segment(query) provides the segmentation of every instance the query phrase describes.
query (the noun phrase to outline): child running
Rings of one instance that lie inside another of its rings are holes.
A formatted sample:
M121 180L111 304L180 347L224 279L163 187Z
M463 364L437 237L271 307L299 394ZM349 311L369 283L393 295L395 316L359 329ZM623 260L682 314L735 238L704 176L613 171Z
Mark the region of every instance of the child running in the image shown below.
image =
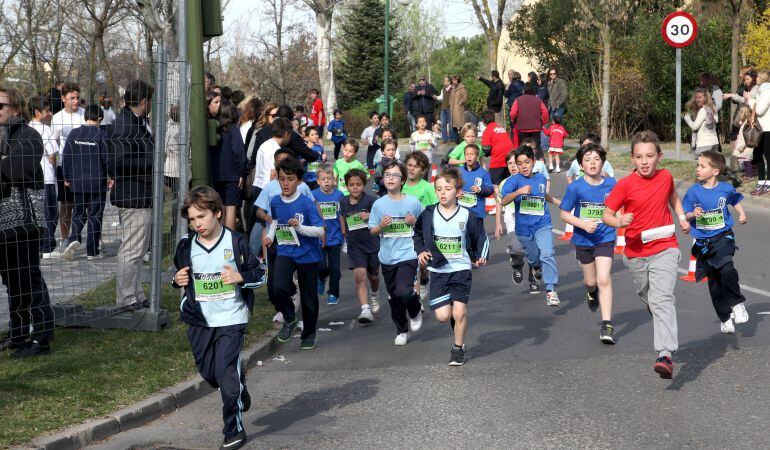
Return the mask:
M359 145L357 141L351 138L350 140L346 141L343 147L343 159L337 159L334 164L333 168L335 176L339 182L337 187L344 195L348 195L348 192L344 182L344 176L350 169L357 168L365 171L366 169L362 163L356 159L357 153L359 150Z
M548 170L552 172L561 173L560 162L560 157L563 153L563 147L564 139L568 137L569 135L565 128L561 125L562 118L560 116L554 115L552 124L543 130L544 134L549 137L548 158Z
M384 183L389 194L375 201L369 217L370 234L381 236L378 256L382 267L382 272L390 298L391 317L396 327L395 345L400 346L406 345L408 341L408 331L417 332L422 328L421 304L414 288L414 284L418 263L413 241L413 228L423 208L416 198L402 193L402 187L406 180L407 170L399 161L393 161L384 168Z
M461 134L463 141L454 148L444 159L444 164L447 164L455 166L460 166L465 164L465 150L467 145L474 144L478 134L478 130L476 126L468 122L461 130Z
M472 276L471 270L472 265L479 266L485 265L488 256L489 242L479 219L472 211L458 205L458 196L463 186L463 179L455 167L443 171L435 181L435 185L440 204L427 206L420 215L415 228L414 246L417 250L420 264L433 273L430 291L430 308L440 322L450 321L454 333L450 356L449 366L462 366L465 362L465 336L467 328L467 305L471 288ZM474 260L473 254L478 255Z
M558 282L558 271L553 246L551 214L546 208L546 201L559 207L560 201L546 192L546 180L544 174L531 172L535 163L533 148L522 144L516 151L515 156L519 173L511 177L505 184L501 194L503 207L515 201L515 232L525 251L531 270L530 294L540 293L540 281L544 279L546 287L546 305L556 307L561 304L555 288Z
M290 340L298 322L292 297L294 288L293 277L296 271L299 288L303 322L300 350L313 350L316 345L316 331L319 303L317 290L319 263L322 259L320 240L324 235L324 222L319 213L316 204L308 197L298 192L304 170L295 158L286 158L277 164L276 169L282 194L273 198L270 203L270 216L273 220L270 224L263 244L269 248L273 242L277 242L277 251L273 269L273 294L285 320L277 338L280 343Z
M245 384L245 371L242 367L240 355L250 314L254 304L253 289L259 287L265 271L252 254L244 236L228 229L220 224L224 207L218 194L211 187L197 187L188 192L181 210L182 217L188 219L192 231L178 242L174 258L176 270L172 286L184 289L180 309L180 320L189 326L187 333L196 366L202 378L214 388L219 388L223 404L224 440L222 448L241 448L247 439L242 422L242 413L249 410L252 401Z
M382 156L376 164L375 173L373 177L373 191L377 193L379 197L386 195L387 191L384 186L382 178L383 176L383 167L396 157L397 143L391 139L386 139L382 141Z
M479 161L480 151L479 147L474 144L468 144L465 149L465 163L461 168L459 172L463 180L461 193L458 200L460 205L469 209L472 213L482 231L484 230L484 220L487 215L485 205L485 199L494 193L494 187L492 184L489 173L482 167ZM471 254L472 259L475 255Z
M514 285L520 285L523 281L523 272L525 261L525 254L522 246L515 232L515 204L509 204L501 208L504 214L495 214L495 238L500 239L504 231L509 241L507 248L512 269L512 280ZM504 187L506 182L519 172L516 163L515 149L506 156L506 163L510 176L502 181L499 187L500 192ZM532 271L530 269L529 274L530 278L529 283L535 281ZM502 202L498 194L497 201L498 205ZM505 226L505 231L503 228L503 223Z
M347 138L347 132L345 129L345 122L341 110L335 109L333 113L334 120L329 121L328 130L331 135L331 140L334 145L334 149L333 153L335 161L339 158L340 151Z
M345 197L342 192L335 188L335 181L333 169L330 164L322 164L317 168L319 188L313 191L313 195L321 212L325 227L325 233L322 243L322 250L323 256L319 270L318 295L323 295L327 277L329 281L327 305L335 305L339 303L339 284L341 276L340 265L341 248L344 241L343 230L343 219L340 213L340 202Z
M586 300L591 312L601 307L601 319L600 340L606 344L615 344L615 339L611 322L612 302L612 294L611 273L616 235L615 229L606 225L602 221L606 200L616 183L615 178L604 178L601 173L606 154L599 144L588 144L581 147L576 154L576 160L580 162L584 175L568 185L560 205L562 221L575 227L571 242L575 245L577 258L582 268L584 285L586 286Z
M410 136L410 146L412 152L418 151L426 155L430 164L433 152L438 146L438 135L432 131L427 129L428 123L427 118L421 115L417 117L416 122L417 130Z
M662 378L671 379L674 371L671 356L678 348L677 324L674 291L680 254L673 221L669 207L675 210L682 230L687 233L690 229L681 201L675 189L671 172L657 167L662 158L662 153L657 135L651 131L641 131L633 136L631 148L631 155L635 168L634 172L619 181L605 202L606 206L603 216L604 223L615 228L626 227L626 242L624 262L632 273L637 294L646 305L653 318L654 346L657 356L653 369ZM626 213L616 218L615 213L622 207Z
M744 304L745 298L741 292L738 273L733 264L733 258L736 250L735 235L732 229L733 219L727 206L732 205L738 215L738 223L745 224L748 220L741 203L743 196L730 184L718 181L718 177L726 172L726 164L724 156L717 151L709 150L699 154L696 172L698 183L689 188L683 199L683 206L691 225L692 235L695 239L691 254L696 257L696 280L700 281L704 277L708 277L709 291L715 311L721 322L720 328L722 333L730 334L735 332L734 323L739 324L745 323L750 319Z
M359 169L351 169L345 176L345 182L350 195L340 200L340 210L345 222L347 245L347 258L350 270L353 270L357 296L361 307L361 311L358 317L358 322L363 324L372 323L374 319L373 314L379 313L379 264L378 253L380 245L380 237L369 232L367 225L376 197L365 193L366 173ZM367 278L370 288L367 302Z
M304 163L306 172L303 178L303 180L312 191L318 188L319 183L318 183L317 170L320 164L326 159L323 147L319 142L319 136L317 128L312 126L310 127L306 127L304 133L306 143L319 157L316 161Z

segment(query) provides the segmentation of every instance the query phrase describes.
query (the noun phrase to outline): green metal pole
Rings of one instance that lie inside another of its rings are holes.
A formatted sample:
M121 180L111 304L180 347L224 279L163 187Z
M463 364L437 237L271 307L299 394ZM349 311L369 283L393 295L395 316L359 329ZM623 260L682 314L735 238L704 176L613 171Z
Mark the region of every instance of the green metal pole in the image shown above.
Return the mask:
M384 104L380 112L389 111L390 104L389 103L389 27L390 5L390 0L385 0L385 9L386 7L385 15L384 38Z
M201 0L181 0L186 2L187 34L187 57L190 67L190 84L189 111L191 170L191 186L208 185L208 147L206 127L206 109L203 75L204 71L203 58L202 13Z

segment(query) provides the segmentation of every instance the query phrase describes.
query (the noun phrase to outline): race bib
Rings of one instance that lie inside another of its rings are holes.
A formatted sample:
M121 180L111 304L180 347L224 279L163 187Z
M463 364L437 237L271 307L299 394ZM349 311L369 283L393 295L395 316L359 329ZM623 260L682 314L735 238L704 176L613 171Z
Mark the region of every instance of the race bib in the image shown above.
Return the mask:
M235 285L226 285L222 280L221 273L194 273L194 281L195 297L197 301L202 302L222 301L227 299L234 298L236 294L235 289Z
M319 202L318 204L321 210L322 216L324 220L337 219L337 214L338 206L337 202Z
M520 203L519 211L521 214L542 216L545 212L545 198L543 197L526 195L522 195Z
M387 238L406 237L412 237L413 233L413 227L407 223L405 217L392 217L391 222L388 226L384 227L382 231L383 237Z
M346 216L346 220L347 226L349 231L353 231L361 229L367 228L368 225L366 221L361 217L359 212L353 213Z
M344 133L342 129L335 129L334 132L334 136L340 137L338 136L343 136Z
M457 259L463 257L461 237L449 237L435 236L434 242L436 246L445 258L450 259Z
M431 143L428 141L421 141L416 143L415 148L418 150L425 152L430 150L431 148Z
M298 246L300 245L296 231L292 226L285 224L278 224L275 235L278 245L293 245Z
M318 171L317 170L321 163L317 161L312 162L308 163L308 167L307 171L310 173L314 173Z
M580 218L586 220L594 222L601 223L606 206L602 203L588 202L580 202Z
M478 196L471 192L463 192L458 201L460 205L468 208L472 208L476 206L478 201Z
M704 211L700 217L696 217L696 228L700 230L712 231L721 229L725 227L725 220L722 208L714 209L715 210Z

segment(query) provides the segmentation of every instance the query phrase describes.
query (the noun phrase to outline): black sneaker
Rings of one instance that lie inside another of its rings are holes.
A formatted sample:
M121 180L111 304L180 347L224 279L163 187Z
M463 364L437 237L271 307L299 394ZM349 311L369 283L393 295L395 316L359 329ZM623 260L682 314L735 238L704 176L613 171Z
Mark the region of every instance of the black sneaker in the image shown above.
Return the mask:
M513 271L512 278L514 285L521 285L523 282L523 274L522 267L514 267L516 266L512 267Z
M591 312L595 312L598 309L599 305L598 294L598 290L596 290L592 293L591 291L587 291L586 294L586 302Z
M533 275L536 281L540 282L542 281L543 271L542 273L542 268L538 268L533 270Z
M219 450L232 450L241 448L245 443L247 439L246 432L242 430L237 434L229 438L225 438L222 445Z
M300 346L300 350L311 350L315 348L316 346L316 337L315 335L311 335L302 339Z
M610 345L614 345L615 343L614 335L613 330L613 326L608 323L602 325L600 332L600 340L604 343Z
M12 350L16 350L25 348L30 345L30 341L23 341L13 340L9 338L5 338L0 341L0 351L4 351L9 349Z
M540 284L537 280L533 280L535 281L530 282L530 288L529 293L532 294L539 294L541 291Z
M451 355L449 365L452 366L460 366L464 365L465 361L465 346L459 347L453 345L451 348Z
M241 380L242 388L240 397L241 403L241 411L246 412L250 409L252 401L246 385L245 378L245 370L242 370L241 375Z
M33 340L30 344L22 348L11 354L11 358L17 358L15 359L30 357L34 356L47 354L50 352L50 348L48 344L43 344Z
M298 322L297 318L295 317L294 321L291 322L285 321L282 326L278 334L277 339L279 342L284 343L291 339L292 334L297 326Z

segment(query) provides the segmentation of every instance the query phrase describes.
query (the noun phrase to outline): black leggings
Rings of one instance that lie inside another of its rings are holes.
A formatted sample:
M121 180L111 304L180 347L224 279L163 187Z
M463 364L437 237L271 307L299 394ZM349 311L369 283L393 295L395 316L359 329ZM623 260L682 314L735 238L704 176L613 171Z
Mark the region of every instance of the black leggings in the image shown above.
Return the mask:
M764 131L762 135L758 146L754 149L752 162L756 164L758 168L758 181L764 181L768 180L768 175L770 175L770 131Z

